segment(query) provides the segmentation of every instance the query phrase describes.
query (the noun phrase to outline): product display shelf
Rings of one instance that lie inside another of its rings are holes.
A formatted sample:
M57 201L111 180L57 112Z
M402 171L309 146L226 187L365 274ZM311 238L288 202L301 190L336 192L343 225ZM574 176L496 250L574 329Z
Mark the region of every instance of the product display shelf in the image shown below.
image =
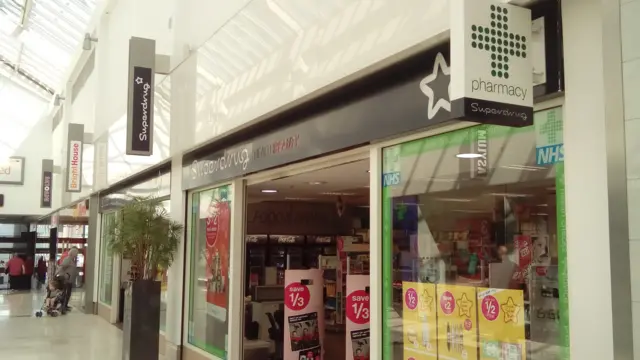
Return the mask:
M343 279L340 273L340 264L338 256L328 256L318 255L318 263L323 272L323 276L325 292L325 319L326 329L329 331L339 331L344 329L343 324L339 321L343 303L342 294Z

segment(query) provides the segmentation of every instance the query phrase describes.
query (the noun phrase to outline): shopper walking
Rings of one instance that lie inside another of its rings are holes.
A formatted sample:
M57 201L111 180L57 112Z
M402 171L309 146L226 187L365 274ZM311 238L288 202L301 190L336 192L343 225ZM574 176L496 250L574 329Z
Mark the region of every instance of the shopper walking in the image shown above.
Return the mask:
M21 287L21 278L25 272L25 264L23 260L19 257L16 252L12 257L7 263L6 270L9 275L9 280L10 290L19 290Z
M63 306L65 310L69 309L68 303L71 296L74 281L75 281L77 269L77 263L78 247L73 247L63 254L59 261L57 272L56 276L62 276L65 280L64 288L65 296L65 300Z
M43 257L39 257L36 269L36 273L38 278L37 288L40 289L43 284L45 284L47 271L47 266L46 262Z

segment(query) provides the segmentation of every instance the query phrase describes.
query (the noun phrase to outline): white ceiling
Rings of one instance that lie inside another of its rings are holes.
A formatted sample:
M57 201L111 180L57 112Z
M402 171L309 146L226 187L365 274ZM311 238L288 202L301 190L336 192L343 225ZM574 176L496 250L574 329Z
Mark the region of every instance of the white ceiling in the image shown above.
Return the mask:
M338 196L342 196L343 200L348 204L369 204L369 160L367 159L288 177L278 179L263 183L248 186L248 202L277 201L335 202ZM263 193L262 190L277 190L277 193ZM320 181L320 184L313 184Z

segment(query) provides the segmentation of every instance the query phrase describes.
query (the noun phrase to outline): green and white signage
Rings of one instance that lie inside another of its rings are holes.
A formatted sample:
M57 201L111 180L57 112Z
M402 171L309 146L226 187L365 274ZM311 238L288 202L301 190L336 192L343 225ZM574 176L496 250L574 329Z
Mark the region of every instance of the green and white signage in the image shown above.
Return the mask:
M555 108L535 113L536 149L536 165L549 165L564 161L563 131L562 107Z

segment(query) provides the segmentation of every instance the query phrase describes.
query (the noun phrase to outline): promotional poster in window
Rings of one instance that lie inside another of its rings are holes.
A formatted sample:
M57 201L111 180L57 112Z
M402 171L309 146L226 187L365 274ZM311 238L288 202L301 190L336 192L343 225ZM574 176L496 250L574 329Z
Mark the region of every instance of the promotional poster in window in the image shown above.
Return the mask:
M230 191L228 187L223 187L214 189L209 206L206 221L206 248L205 250L207 278L207 293L208 313L224 321L226 317L228 284L229 249L230 229Z

